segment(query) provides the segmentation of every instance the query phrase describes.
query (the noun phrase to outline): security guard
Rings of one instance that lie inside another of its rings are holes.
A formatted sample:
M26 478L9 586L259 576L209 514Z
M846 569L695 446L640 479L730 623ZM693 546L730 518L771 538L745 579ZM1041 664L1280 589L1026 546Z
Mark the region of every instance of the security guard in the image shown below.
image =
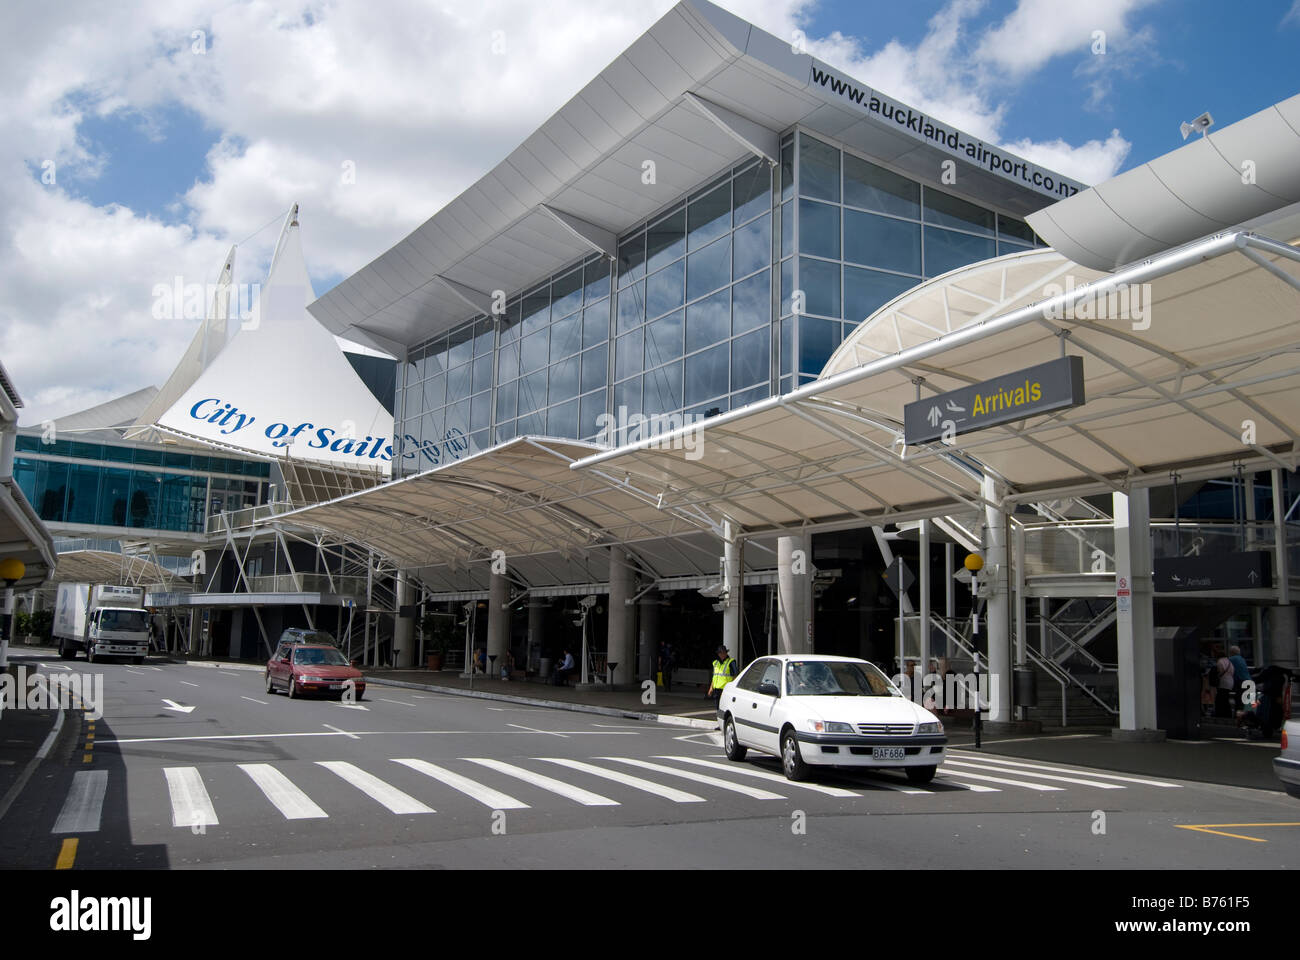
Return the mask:
M710 700L720 697L722 688L736 676L736 665L735 660L731 658L726 647L720 645L717 649L716 658L712 664L712 680L706 695Z

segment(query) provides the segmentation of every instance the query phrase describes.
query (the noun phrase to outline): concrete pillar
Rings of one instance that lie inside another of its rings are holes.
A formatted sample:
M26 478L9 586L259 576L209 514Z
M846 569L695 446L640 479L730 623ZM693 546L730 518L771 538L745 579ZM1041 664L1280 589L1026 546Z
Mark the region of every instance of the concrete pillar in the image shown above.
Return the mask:
M919 526L919 588L920 592L919 611L919 665L914 677L913 696L917 703L922 702L924 678L929 673L932 654L930 620L931 609L930 542L930 520L922 519Z
M740 526L727 519L724 523L724 562L723 573L724 599L722 644L726 646L731 656L740 661L741 618L743 607L743 586L740 532Z
M944 544L945 594L945 613L950 629L956 629L956 582L954 578L955 568L955 543L949 542ZM943 641L943 649L942 656L949 659L953 656L953 645L946 632Z
M628 683L635 673L634 652L632 645L635 616L635 609L626 602L632 595L632 569L624 549L611 547L609 577L609 606L606 654L607 664L616 664L613 673L614 684Z
M638 646L640 663L637 680L647 679L654 680L658 671L660 595L656 589L651 589L642 595L638 602Z
M549 606L548 602L539 598L531 598L528 604L528 625L527 668L531 670L533 661L540 659L543 650L545 613Z
M1290 595L1290 575L1285 518L1287 507L1280 468L1271 471L1272 503L1274 522L1274 576L1279 606L1270 609L1266 662L1294 669L1300 665L1300 644L1297 640L1297 614Z
M487 639L486 653L487 659L485 666L490 676L498 676L500 666L508 645L510 612L507 606L509 599L508 579L505 574L492 573L490 577L489 590Z
M1274 606L1268 610L1268 635L1266 663L1288 668L1294 670L1300 666L1300 643L1297 639L1297 609L1295 605Z
M812 651L809 628L811 607L808 603L808 589L811 579L811 563L806 536L783 536L778 539L778 602L777 606L778 628L777 654L808 653Z
M988 586L987 613L987 632L990 696L988 719L989 723L1004 723L1013 721L1011 706L1013 679L1011 664L1007 542L1006 537L1006 513L995 506L986 506L985 564L980 572L981 580ZM982 487L984 499L997 503L1003 492L994 478L985 476Z
M415 666L416 646L414 630L414 618L401 617L401 607L414 604L414 590L406 573L398 572L395 585L395 592L398 611L394 624L393 647L397 654L395 666L400 668Z
M1114 493L1113 501L1117 603L1117 631L1120 728L1112 734L1120 739L1164 739L1156 724L1155 656L1149 490L1142 488L1127 494ZM1128 597L1118 591L1130 590Z

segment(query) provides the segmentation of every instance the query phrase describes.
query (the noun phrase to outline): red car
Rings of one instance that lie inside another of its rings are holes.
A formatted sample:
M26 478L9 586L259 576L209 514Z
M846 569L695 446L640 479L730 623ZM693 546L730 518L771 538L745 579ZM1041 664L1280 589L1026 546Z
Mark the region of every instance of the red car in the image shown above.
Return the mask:
M366 685L363 673L349 664L338 648L325 644L282 643L268 662L266 674L266 692L271 693L282 687L291 698L310 693L325 693L338 694L341 699L363 700Z

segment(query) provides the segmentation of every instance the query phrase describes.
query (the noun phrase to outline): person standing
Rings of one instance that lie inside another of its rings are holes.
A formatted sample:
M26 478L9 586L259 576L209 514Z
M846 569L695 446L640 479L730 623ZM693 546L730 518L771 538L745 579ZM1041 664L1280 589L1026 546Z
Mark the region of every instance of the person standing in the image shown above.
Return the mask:
M1228 660L1232 664L1234 673L1234 682L1233 695L1235 707L1239 710L1242 706L1241 698L1244 684L1251 679L1249 667L1241 653L1240 647L1232 644L1229 648L1229 655Z
M1235 686L1234 668L1228 657L1224 655L1220 648L1220 655L1216 660L1215 669L1217 680L1216 687L1215 718L1230 718L1232 714L1231 694Z
M665 641L660 644L658 669L661 674L664 688L667 693L672 691L672 673L675 663L675 652L670 642Z
M712 700L719 699L722 688L736 676L736 662L730 655L728 650L724 645L720 645L716 652L716 658L712 664L712 677L706 697Z

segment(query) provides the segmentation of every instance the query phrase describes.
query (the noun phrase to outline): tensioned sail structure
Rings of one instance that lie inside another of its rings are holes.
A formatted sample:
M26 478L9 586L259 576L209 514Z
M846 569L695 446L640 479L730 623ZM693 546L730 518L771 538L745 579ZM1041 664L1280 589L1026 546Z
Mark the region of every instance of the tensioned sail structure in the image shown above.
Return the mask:
M390 473L393 420L344 357L334 338L305 309L315 298L302 253L297 206L293 206L281 235L253 317L243 321L232 339L156 421L157 428L179 437L283 460L300 461L384 478Z

